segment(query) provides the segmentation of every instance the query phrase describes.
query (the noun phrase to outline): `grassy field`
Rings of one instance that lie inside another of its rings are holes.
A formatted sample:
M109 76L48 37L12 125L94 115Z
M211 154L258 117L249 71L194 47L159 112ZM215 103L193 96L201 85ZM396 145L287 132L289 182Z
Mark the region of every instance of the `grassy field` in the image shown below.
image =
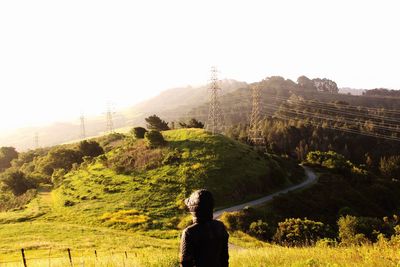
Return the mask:
M9 224L0 226L0 266L22 266L21 252L18 248L24 247L28 266L70 266L67 248L71 248L71 255L74 266L178 266L179 237L165 239L152 237L147 233L142 233L117 230L101 227L88 227L75 225L38 222L29 223L24 222L16 224ZM399 247L391 246L383 243L358 247L319 247L289 248L272 245L257 241L244 234L237 233L231 234L230 259L230 266L353 266L400 266L400 256Z

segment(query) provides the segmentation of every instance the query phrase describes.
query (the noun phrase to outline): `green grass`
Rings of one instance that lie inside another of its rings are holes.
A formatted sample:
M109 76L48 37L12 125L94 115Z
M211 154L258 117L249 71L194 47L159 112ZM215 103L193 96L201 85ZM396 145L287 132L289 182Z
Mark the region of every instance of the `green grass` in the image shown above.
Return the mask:
M200 129L183 129L162 132L168 142L167 146L160 149L161 162L146 162L148 150L140 150L143 145L143 140L118 141L105 156L109 158L123 156L125 150L135 149L139 151L144 162L141 167L124 174L118 174L103 161L99 159L84 163L67 174L59 187L55 189L41 188L36 198L27 205L18 210L0 213L0 262L20 260L20 248L25 248L29 266L39 266L48 265L50 259L51 266L67 266L66 249L71 248L76 265L81 264L88 266L119 266L123 263L129 266L176 266L178 257L180 227L186 226L187 214L182 201L195 189L206 187L213 192L218 207L226 206L249 200L264 195L288 184L287 175L292 168L285 169L276 157L260 155L249 147L220 135L213 136ZM261 248L267 245L244 234L237 233L231 236L234 263L236 250ZM94 249L98 252L99 258L94 259ZM126 250L129 255L128 259L123 257Z
M160 149L161 161L150 168L145 161L152 151L146 150L143 146L143 140L121 142L106 154L108 158L123 157L126 151L135 150L146 164L126 174L118 174L100 159L83 163L80 167L67 174L59 187L51 192L45 191L39 192L38 197L23 209L12 212L0 213L0 223L7 223L38 220L48 222L66 222L72 224L82 224L90 226L104 226L120 229L151 230L167 230L176 229L181 221L187 214L183 201L194 189L207 188L213 192L218 207L227 206L246 201L270 193L287 184L283 169L274 158L261 156L248 146L219 135L213 136L200 129L181 129L162 132L168 142L167 146ZM172 160L165 160L172 156Z
M75 266L138 266L178 266L179 238L160 239L129 231L124 231L100 227L90 227L58 223L36 222L30 223L25 222L16 224L0 225L0 266L22 266L20 247L25 249L28 266L69 266L67 248L71 249L72 258ZM399 266L400 260L399 247L384 242L373 245L367 245L359 247L318 247L290 248L267 244L256 240L242 233L233 233L230 238L230 263L231 267L246 266L394 266ZM126 250L128 258L124 255ZM95 249L98 257L95 257Z

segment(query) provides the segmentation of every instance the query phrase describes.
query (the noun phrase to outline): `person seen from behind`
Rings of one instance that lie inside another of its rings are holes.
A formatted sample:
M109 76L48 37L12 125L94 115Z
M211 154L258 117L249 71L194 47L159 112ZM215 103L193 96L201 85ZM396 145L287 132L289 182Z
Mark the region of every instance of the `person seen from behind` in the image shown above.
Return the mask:
M180 250L180 266L185 267L225 267L229 265L228 242L229 236L223 223L213 219L214 200L211 192L205 189L194 191L185 201L185 203L193 217L193 224L186 228L182 234Z

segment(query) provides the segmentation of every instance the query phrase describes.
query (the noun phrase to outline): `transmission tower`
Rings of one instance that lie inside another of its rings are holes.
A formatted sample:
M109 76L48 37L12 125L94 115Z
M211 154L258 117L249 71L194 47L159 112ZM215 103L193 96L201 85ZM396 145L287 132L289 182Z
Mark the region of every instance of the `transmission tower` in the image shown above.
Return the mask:
M252 110L250 120L249 136L249 140L254 144L255 148L261 150L265 149L265 140L263 136L263 131L261 121L261 87L259 86L253 86L252 89Z
M210 102L208 118L207 125L206 129L212 133L214 135L217 133L221 133L223 126L222 116L219 99L219 91L220 93L221 89L219 86L218 75L218 71L216 67L212 67L211 70L210 88L209 86L210 94Z
M113 115L115 114L112 110L112 109L110 102L107 106L106 119L106 128L108 133L112 133L114 132Z
M83 139L87 138L86 137L85 120L85 118L83 112L80 117L80 137Z
M34 139L35 150L36 149L40 148L39 147L39 136L38 132L35 132Z

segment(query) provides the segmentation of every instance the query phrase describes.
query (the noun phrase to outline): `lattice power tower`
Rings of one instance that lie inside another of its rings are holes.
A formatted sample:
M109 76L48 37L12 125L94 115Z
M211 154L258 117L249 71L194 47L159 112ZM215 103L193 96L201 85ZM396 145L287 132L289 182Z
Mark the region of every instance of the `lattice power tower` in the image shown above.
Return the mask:
M219 94L221 90L219 86L218 75L218 71L216 67L212 67L211 70L210 88L209 86L210 94L210 101L208 119L206 127L206 129L214 135L218 133L221 133L223 129L223 123L221 109L219 99Z
M266 147L265 140L263 133L261 117L261 87L257 85L252 87L252 110L250 120L249 136L249 140L254 144L255 148L261 150L265 150Z
M110 103L108 103L107 108L106 116L107 130L108 133L112 133L114 132L113 115L116 113L112 111L112 108Z
M85 119L83 112L80 117L80 135L81 139L85 139L86 137Z

